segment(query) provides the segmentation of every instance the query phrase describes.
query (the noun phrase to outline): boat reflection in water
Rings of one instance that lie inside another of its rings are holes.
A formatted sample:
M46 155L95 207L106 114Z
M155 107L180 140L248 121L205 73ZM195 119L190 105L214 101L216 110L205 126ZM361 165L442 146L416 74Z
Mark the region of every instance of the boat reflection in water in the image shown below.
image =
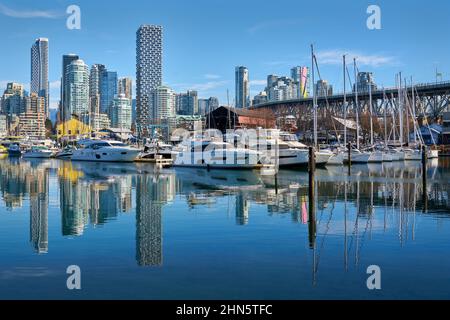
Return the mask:
M441 243L450 236L439 232L450 216L450 166L448 161L430 162L427 170L428 184L423 188L420 162L353 165L350 176L346 167L333 167L317 170L315 178L315 215L310 215L308 199L308 172L281 170L276 177L261 176L257 171L206 170L191 168L181 168L157 170L150 164L134 163L67 162L51 159L46 160L2 159L0 163L0 225L7 225L6 218L15 212L29 215L29 241L34 252L39 254L52 252L52 242L48 239L55 239L55 253L64 259L64 246L84 248L78 257L111 254L107 262L97 261L100 266L105 263L110 267L126 268L117 261L132 258L139 269L164 269L170 283L170 270L179 266L195 268L203 264L226 265L235 255L250 267L260 270L254 276L266 274L258 265L264 261L274 268L287 271L284 280L309 278L311 273L290 273L289 265L294 260L312 269L312 286L323 286L336 270L336 262L342 261L342 273L357 272L358 267L366 267L367 259L365 251L375 254L377 248L389 256L406 246L413 250L416 239L433 239L438 233ZM440 257L428 254L431 267L436 265ZM57 228L61 238L49 237L49 232ZM203 285L211 282L209 270L204 276ZM83 238L90 239L88 247L82 247ZM10 234L20 242L25 235ZM0 253L0 259L8 260L8 253ZM187 259L188 254L198 257L199 261ZM303 291L298 295L281 296L299 298L303 297ZM59 221L49 221L49 216L58 217ZM334 296L324 288L326 293L317 296ZM272 255L277 259L268 261L264 259ZM275 288L270 297L279 296ZM135 254L129 250L130 235L132 239L131 247ZM240 269L237 261L233 273ZM25 257L28 252L17 249ZM259 252L255 257L251 252Z

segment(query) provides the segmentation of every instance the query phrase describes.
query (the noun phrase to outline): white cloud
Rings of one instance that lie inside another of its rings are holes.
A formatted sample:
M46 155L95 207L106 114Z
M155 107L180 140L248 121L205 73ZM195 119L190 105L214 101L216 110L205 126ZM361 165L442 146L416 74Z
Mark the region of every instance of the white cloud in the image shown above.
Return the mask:
M206 79L213 80L222 78L221 77L221 76L214 74L205 74L204 77Z
M337 49L333 50L320 51L316 54L319 64L337 65L341 65L343 62L343 54L347 55L348 61L353 61L353 58L356 58L358 64L365 66L378 67L386 65L392 65L396 63L396 59L394 57L380 54L367 54L360 52L349 50L344 50Z
M196 90L196 91L205 92L218 88L222 87L229 83L230 82L226 80L223 80L219 81L210 81L203 83L188 84L182 83L176 84L172 84L172 88L173 87L179 91Z
M0 13L6 16L16 18L41 18L54 19L59 18L63 16L63 14L58 12L41 10L23 10L19 11L19 10L12 9L2 4L0 4Z
M50 82L49 87L54 90L57 89L59 90L61 85L61 81L59 80L55 81Z

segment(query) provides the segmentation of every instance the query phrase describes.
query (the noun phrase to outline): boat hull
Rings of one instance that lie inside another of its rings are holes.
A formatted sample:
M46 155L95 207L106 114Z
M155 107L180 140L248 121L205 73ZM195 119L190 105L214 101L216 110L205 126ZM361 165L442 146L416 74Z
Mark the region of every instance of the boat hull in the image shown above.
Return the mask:
M118 150L115 148L110 148L108 147L97 150L82 150L84 149L77 150L72 154L71 159L73 161L78 161L101 162L133 162L137 157L140 151L136 149L126 148L122 148Z

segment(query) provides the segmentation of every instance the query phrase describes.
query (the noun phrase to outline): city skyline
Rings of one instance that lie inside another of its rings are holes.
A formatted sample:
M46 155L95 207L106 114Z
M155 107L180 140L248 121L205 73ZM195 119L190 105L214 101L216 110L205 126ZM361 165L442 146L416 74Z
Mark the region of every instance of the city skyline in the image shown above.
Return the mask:
M226 102L226 89L233 91L234 66L245 65L250 71L251 98L265 88L263 82L268 74L288 75L291 68L298 65L309 66L309 43L315 44L322 75L337 91L341 91L342 83L338 57L344 53L357 57L361 71L373 72L378 86L393 86L395 73L402 70L408 78L411 74L418 83L434 81L436 69L446 77L449 66L445 58L449 51L447 43L443 45L433 30L445 28L448 24L441 8L449 4L429 4L426 9L414 2L410 4L408 12L401 12L402 3L379 2L383 15L382 31L370 31L365 27L367 3L327 4L328 10L319 14L318 5L293 3L292 6L312 13L310 18L296 20L295 10L281 14L274 19L273 14L258 8L251 8L255 14L245 18L239 13L236 23L225 28L215 25L206 27L201 21L186 22L182 15L187 9L195 18L208 11L217 13L218 22L223 21L230 12L222 2L211 4L201 1L191 5L179 4L168 14L167 7L171 4L153 4L153 11L145 10L149 4L141 3L138 7L143 10L136 10L136 23L121 26L94 24L94 12L100 6L81 0L79 4L83 14L82 29L73 31L66 29L64 11L66 6L62 4L55 5L47 1L41 3L39 9L62 13L51 19L31 17L20 18L3 8L14 9L15 14L25 10L32 12L39 8L17 4L10 1L2 1L1 19L0 24L17 25L16 30L10 32L5 27L0 33L7 38L14 41L14 53L6 52L5 61L12 54L24 63L9 67L4 61L0 62L3 72L0 81L0 90L4 89L7 82L29 83L26 61L27 53L20 48L29 47L33 40L40 37L48 37L51 43L50 62L50 74L51 108L55 109L59 100L59 60L64 53L73 52L79 54L87 64L102 63L117 71L121 76L135 79L135 53L134 46L136 29L145 22L164 26L164 83L178 92L197 90L201 99L216 95L222 102ZM276 50L258 50L257 43L266 44L274 35L278 36ZM346 22L331 29L317 27L327 20ZM200 39L192 45L183 37L188 32ZM344 37L358 39L354 44L342 45ZM418 18L423 14L435 17L424 24ZM112 17L120 16L122 4L111 12ZM392 40L389 47L379 47L386 40ZM420 37L423 46L416 46L415 37ZM428 48L440 46L441 50L431 52ZM255 3L249 2L244 7L250 7ZM343 34L339 37L329 36L332 34ZM245 50L234 50L236 46ZM216 38L210 38L215 32ZM178 50L183 47L190 50Z

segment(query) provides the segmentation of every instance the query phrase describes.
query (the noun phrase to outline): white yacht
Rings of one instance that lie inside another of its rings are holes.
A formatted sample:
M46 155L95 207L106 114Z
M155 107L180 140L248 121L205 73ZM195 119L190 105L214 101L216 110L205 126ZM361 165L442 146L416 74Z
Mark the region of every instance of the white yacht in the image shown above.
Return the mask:
M70 146L66 146L65 148L56 153L55 158L60 159L69 159L72 157L74 149L75 151L76 149L77 148Z
M280 140L288 145L289 149L301 150L301 152L298 156L298 165L302 165L303 160L304 161L303 165L308 165L309 159L309 147L299 142L297 137L295 134L291 134L283 132L281 132L279 136ZM315 158L316 156L315 162L317 166L326 165L334 154L331 150L323 149L324 150L319 150L315 152ZM289 162L285 166L292 165L291 161L283 161L283 155L281 151L283 148L280 144L280 166L283 166L284 162ZM306 160L305 157L305 152L306 154Z
M25 159L30 158L47 158L45 159L51 158L54 154L48 147L44 146L32 146L30 150L26 151L23 155L24 160Z
M363 152L357 149L352 149L350 155L352 164L353 163L362 163L360 164L368 163L371 155L371 153L365 152ZM348 152L345 152L344 155L344 162L348 162Z
M70 160L77 161L83 161L106 162L133 162L139 154L139 150L131 147L123 143L117 141L101 140L89 140L84 142L81 144L79 143L80 148L74 150Z
M167 144L158 140L155 140L150 143L146 144L144 148L144 151L140 153L138 157L141 159L155 159L157 155L158 156L162 156L163 159L173 159L176 154L177 153L172 150L173 146L171 144Z
M229 143L219 141L201 140L187 140L173 148L174 161L173 166L184 167L216 168L225 169L252 169L257 167L260 159L260 153L254 150L243 148L238 148Z
M428 158L431 159L435 159L439 158L439 150L437 150L429 149L428 152Z
M407 161L418 161L422 160L422 154L421 150L417 149L404 149L405 159Z

